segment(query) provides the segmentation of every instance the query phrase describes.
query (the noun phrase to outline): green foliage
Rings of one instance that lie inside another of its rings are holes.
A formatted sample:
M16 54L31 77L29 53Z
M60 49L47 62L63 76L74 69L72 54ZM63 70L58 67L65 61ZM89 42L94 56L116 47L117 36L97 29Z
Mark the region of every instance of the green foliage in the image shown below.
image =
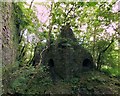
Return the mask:
M14 5L14 14L16 18L15 20L17 21L15 21L17 28L19 25L20 30L26 29L30 30L28 31L34 33L34 32L38 30L36 29L38 29L40 25L38 20L33 10L29 8L27 8L25 7L26 3L24 2L19 2L17 3L13 3Z
M13 93L18 92L16 93L29 94L44 94L44 91L52 85L52 81L50 77L48 72L47 72L45 67L43 66L37 70L32 66L19 68L17 63L15 64L11 64L14 66L10 67L12 66L5 66L3 73L3 78L4 76L3 80L6 79L5 83L7 84L8 92ZM9 72L10 74L7 73ZM9 78L11 79L8 79Z
M16 27L18 28L18 32L17 35L19 40L18 44L19 42L19 45L17 49L18 49L18 54L17 61L18 59L20 63L21 61L20 66L28 65L27 63L32 59L34 51L35 45L36 47L36 42L39 42L34 40L33 39L36 37L32 37L32 35L36 36L39 40L39 36L40 34L41 38L43 38L39 31L38 30L40 26L40 24L35 12L36 11L30 8L26 8L29 6L25 3L27 2L15 2L17 3L13 3L14 9L14 11L13 15L14 13ZM29 39L32 38L34 38L30 40L33 40L31 42L27 40ZM31 37L30 36L31 34Z
M72 94L76 94L77 93L80 86L79 84L80 80L80 78L73 78L70 80L66 82L69 82L71 84Z
M106 66L104 66L100 69L107 74L107 75L116 77L120 78L120 71L118 67L119 66L114 66L114 68L112 67Z
M37 35L40 40L39 44L38 42L38 50L42 51L42 49L46 47L46 42L42 42L45 40L47 41L49 37L49 32L50 34L51 32L50 37L51 42L55 42L54 41L57 37L59 38L58 43L63 41L67 42L65 44L69 46L74 46L74 42L71 42L71 40L65 40L58 37L59 32L61 27L68 23L70 23L72 29L78 41L77 43L81 44L81 46L84 46L93 56L94 62L96 63L99 56L99 53L105 49L110 43L113 38L115 42L101 55L101 71L113 76L120 76L120 72L118 69L119 65L118 58L119 53L118 55L119 50L117 45L118 41L117 40L118 32L117 28L118 20L119 17L117 13L113 13L112 10L113 3L97 2L67 2L69 3L63 2L52 2L53 5L50 12L49 25L45 24L40 24L35 13L32 9L28 8L25 7L26 3L24 2L17 2L19 3L14 3L14 8L15 22L16 26L18 29L18 35L21 40L19 43L19 47L18 48L20 60L13 64L6 66L5 67L3 71L3 81L6 80L5 83L7 84L9 92L16 92L30 94L39 94L39 93L43 94L47 90L56 90L58 91L59 89L63 90L60 88L56 89L54 85L53 85L50 77L43 66L40 66L37 71L33 66L32 66L27 63L33 58L33 57L35 53L35 48L37 45L35 42L30 43L26 39L22 33L22 39L20 35L21 30L25 33L23 30L27 29L29 34L33 33ZM81 78L74 78L62 84L66 86L67 87L71 88L73 94L77 92L80 86L82 91L89 92L89 89L93 91L93 87L91 88L91 84L97 84L96 82L101 81L97 79L99 78L98 77L94 77L94 75L92 75L93 79L87 80L91 83L87 85L87 81L83 80L86 83L80 83ZM116 25L115 31L111 34L105 30L113 23L117 24ZM39 32L38 28L43 28L42 32ZM51 30L50 30L49 26L52 26ZM22 52L23 47L25 47L23 51ZM91 73L87 75L91 76ZM96 81L95 83L92 81ZM86 76L81 75L84 77ZM19 66L21 65L22 67Z

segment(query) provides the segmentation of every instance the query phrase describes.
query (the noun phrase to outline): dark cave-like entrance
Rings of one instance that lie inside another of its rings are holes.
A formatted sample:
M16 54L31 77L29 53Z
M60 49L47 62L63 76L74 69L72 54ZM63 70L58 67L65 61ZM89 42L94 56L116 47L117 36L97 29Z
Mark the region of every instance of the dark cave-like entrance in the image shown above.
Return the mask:
M91 61L87 58L86 60L85 58L82 64L83 68L90 68L91 66Z
M50 68L54 67L54 60L53 59L49 59L48 64L48 65Z
M54 61L53 59L49 59L48 64L50 74L53 81L54 83L56 80L56 74L55 70Z

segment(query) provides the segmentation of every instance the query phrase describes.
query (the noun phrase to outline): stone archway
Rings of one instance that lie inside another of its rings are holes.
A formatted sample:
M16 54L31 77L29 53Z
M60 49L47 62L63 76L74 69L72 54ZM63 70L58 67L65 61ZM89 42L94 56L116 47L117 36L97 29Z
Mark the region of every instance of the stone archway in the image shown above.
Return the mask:
M54 60L53 59L49 59L48 64L49 69L50 68L54 67Z
M87 58L83 60L82 67L85 68L91 68L92 65L90 59Z

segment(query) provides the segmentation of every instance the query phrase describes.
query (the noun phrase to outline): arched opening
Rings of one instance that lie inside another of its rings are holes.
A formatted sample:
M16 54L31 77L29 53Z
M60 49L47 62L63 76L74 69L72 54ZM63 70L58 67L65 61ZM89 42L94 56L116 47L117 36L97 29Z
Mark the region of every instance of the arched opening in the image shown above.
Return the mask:
M48 64L48 66L51 67L49 68L54 67L54 63L53 59L49 59Z
M57 77L54 64L54 60L53 59L49 59L48 64L49 70L53 83L57 82L56 81L56 77Z
M91 61L89 59L85 59L83 62L82 66L86 68L89 68L91 65Z

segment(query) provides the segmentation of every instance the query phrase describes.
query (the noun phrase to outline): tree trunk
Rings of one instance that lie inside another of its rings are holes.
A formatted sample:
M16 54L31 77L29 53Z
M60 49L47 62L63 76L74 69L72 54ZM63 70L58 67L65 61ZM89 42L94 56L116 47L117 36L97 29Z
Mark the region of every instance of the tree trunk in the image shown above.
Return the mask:
M114 40L112 39L108 46L104 49L105 50L100 51L97 61L97 69L100 70L101 68L101 61L100 63L101 59L101 56L106 52L109 47L113 44Z

